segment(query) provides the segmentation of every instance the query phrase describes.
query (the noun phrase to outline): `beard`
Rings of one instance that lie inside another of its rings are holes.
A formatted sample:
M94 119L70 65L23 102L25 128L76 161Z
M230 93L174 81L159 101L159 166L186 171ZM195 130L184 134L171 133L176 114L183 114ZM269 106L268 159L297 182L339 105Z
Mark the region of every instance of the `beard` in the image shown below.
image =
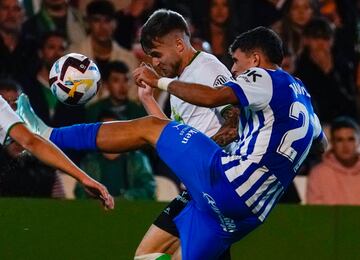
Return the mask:
M163 75L161 75L167 77L171 78L174 78L178 76L179 76L180 72L179 74L181 64L181 60L180 59L174 63L169 65L169 69L164 71L164 70L161 71Z

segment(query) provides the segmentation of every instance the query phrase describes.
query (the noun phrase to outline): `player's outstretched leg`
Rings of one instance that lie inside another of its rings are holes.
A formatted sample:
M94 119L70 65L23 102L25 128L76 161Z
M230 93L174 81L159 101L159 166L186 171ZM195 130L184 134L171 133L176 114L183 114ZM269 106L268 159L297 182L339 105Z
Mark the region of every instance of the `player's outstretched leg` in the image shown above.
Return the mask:
M18 100L18 107L17 112L32 131L51 141L61 149L89 150L93 150L97 149L106 152L120 152L139 148L146 144L155 146L156 142L165 126L169 121L150 116L139 119L128 121L117 121L104 123L86 124L80 124L66 127L56 128L48 127L34 112L26 95L22 94Z
M100 127L97 136L96 140L96 144L99 150L106 152L121 152L138 149L148 144L155 146L164 128L170 121L151 116L141 118L127 121L122 121L104 122Z

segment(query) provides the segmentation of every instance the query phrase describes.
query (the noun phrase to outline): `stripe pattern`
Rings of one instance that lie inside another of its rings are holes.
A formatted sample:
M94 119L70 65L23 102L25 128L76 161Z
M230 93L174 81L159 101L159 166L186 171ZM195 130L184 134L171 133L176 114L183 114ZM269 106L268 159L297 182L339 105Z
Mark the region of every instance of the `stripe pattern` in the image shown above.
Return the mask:
M269 105L265 110L259 111L248 111L246 121L242 121L243 131L239 141L239 147L233 156L225 154L221 159L225 175L230 182L236 187L235 191L240 197L244 199L245 203L258 218L260 221L264 221L271 210L284 191L284 187L273 173L272 174L266 166L261 166L260 163L269 145L272 132L272 123L274 119L273 111Z

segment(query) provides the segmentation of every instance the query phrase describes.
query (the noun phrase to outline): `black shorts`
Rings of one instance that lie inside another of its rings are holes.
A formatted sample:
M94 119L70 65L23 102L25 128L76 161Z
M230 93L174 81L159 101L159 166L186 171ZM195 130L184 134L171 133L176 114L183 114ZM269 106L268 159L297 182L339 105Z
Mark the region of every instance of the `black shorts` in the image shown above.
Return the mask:
M179 234L176 226L173 220L185 207L187 203L191 198L187 191L183 191L173 200L169 203L156 219L153 223L155 225L161 229L173 235L174 236L179 237Z

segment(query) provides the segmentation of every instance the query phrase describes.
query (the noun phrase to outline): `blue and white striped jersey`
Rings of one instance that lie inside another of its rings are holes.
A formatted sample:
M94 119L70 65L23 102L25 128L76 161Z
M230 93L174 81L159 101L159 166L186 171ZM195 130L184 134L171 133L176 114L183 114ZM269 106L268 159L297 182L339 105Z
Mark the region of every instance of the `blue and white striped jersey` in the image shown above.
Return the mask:
M258 217L262 221L263 221L291 181L310 150L313 140L320 137L323 133L318 119L312 108L310 96L301 81L293 77L281 69L275 70L267 70L260 68L252 68L237 77L236 81L228 81L225 85L231 87L237 96L242 113L240 117L242 132L235 155L225 155L221 158L225 174L238 194Z

